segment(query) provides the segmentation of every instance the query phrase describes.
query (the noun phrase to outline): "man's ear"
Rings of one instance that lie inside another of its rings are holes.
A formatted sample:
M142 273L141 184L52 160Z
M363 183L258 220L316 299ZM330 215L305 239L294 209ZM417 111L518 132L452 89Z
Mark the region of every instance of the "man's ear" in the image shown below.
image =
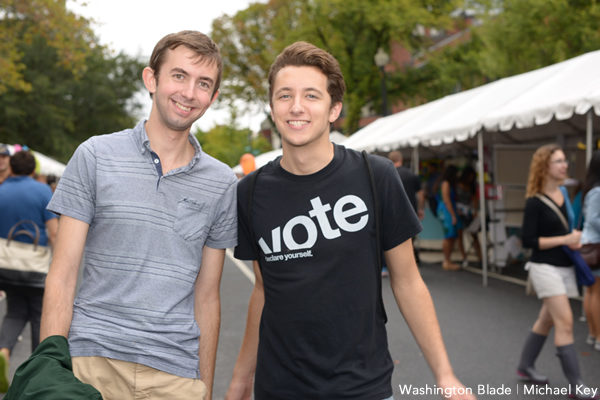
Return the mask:
M155 93L157 84L156 79L154 75L154 70L149 67L145 67L143 71L143 79L145 86L150 93Z
M337 120L341 112L342 108L342 102L337 102L331 107L330 112L329 118L329 122L332 123Z
M212 105L216 99L217 99L220 92L218 91L216 91L213 96L211 101L210 105Z

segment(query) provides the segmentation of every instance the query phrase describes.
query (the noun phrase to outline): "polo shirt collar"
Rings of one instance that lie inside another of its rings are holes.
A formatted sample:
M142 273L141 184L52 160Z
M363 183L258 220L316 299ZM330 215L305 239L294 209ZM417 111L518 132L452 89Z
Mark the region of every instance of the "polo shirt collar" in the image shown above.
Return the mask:
M139 122L134 128L136 144L140 150L141 154L152 151L150 145L149 139L146 132L145 127L146 119ZM199 161L202 154L201 146L196 137L190 131L188 139L194 148L195 152L194 156L186 168L191 168Z

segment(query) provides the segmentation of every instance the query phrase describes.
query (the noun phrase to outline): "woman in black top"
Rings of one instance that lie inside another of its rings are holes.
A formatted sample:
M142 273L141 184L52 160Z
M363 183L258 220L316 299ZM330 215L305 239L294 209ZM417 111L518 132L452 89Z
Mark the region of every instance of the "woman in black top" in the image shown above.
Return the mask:
M535 370L534 363L541 350L551 327L555 328L554 340L565 376L573 386L582 384L573 337L573 315L568 298L578 296L575 274L571 260L563 250L562 246L568 246L574 249L580 247L581 232L576 230L570 231L556 211L561 213L565 221L569 221L569 210L570 204L565 198L559 185L567 176L568 162L561 148L553 143L541 147L534 153L530 168L522 234L523 246L533 249L530 261L526 264L534 288L539 298L544 301L538 317L525 343L517 371L518 377L536 383L545 384L549 380ZM572 398L581 399L590 399L597 398L590 395L572 393Z

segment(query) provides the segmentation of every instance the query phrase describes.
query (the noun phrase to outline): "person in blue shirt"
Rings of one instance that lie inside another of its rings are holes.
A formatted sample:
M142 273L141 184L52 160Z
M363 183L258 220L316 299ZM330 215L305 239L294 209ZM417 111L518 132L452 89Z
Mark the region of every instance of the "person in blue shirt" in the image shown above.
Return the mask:
M35 223L39 229L39 246L53 245L58 223L57 215L45 210L53 194L50 187L34 180L30 175L34 172L36 164L34 156L30 152L20 151L10 158L10 166L13 174L0 185L0 237L7 238L10 230L16 224L25 220ZM0 331L0 392L6 392L8 385L6 373L11 352L27 322L30 322L32 331L32 352L39 346L40 325L44 288L39 282L23 283L17 283L0 278L0 289L5 291L7 295L7 312ZM35 237L35 227L29 223L20 225L18 229L24 229L28 231ZM30 236L21 234L13 240L28 243L34 242Z

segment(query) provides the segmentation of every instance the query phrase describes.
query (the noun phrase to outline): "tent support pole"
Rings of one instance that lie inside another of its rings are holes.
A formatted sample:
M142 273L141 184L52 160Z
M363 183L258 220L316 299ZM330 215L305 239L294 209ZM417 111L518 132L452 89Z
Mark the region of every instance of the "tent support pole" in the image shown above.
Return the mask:
M586 166L588 166L591 160L592 156L592 147L593 125L593 107L588 111L587 115L587 119L586 140Z
M478 132L478 167L479 187L480 209L479 214L481 225L482 238L481 239L482 267L482 272L483 286L487 288L488 282L488 252L487 237L486 214L485 184L484 177L484 158L483 135L483 129Z
M413 161L413 171L418 177L420 172L419 167L420 162L419 155L419 145L416 145L413 149L412 159Z

